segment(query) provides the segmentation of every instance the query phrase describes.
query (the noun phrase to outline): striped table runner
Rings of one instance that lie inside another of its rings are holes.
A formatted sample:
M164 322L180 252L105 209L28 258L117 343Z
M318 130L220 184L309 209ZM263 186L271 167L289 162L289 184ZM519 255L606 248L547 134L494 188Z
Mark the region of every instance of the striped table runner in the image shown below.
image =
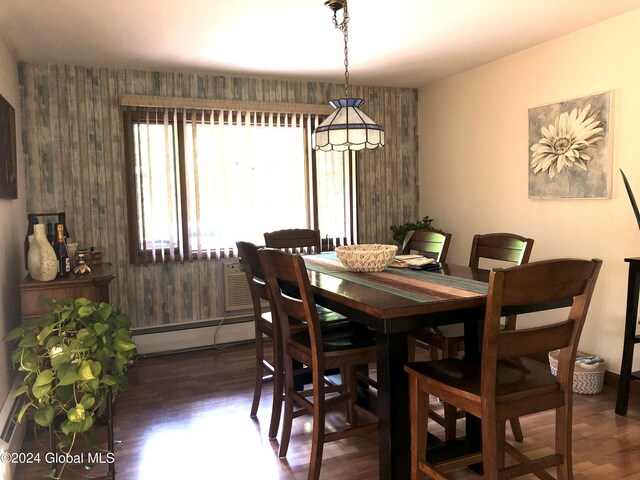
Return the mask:
M430 302L444 300L452 298L466 298L487 295L487 284L476 280L444 275L438 272L418 271L407 269L398 269L388 268L380 272L351 272L346 269L333 252L327 252L317 255L304 256L307 269L323 273L382 291L421 302Z

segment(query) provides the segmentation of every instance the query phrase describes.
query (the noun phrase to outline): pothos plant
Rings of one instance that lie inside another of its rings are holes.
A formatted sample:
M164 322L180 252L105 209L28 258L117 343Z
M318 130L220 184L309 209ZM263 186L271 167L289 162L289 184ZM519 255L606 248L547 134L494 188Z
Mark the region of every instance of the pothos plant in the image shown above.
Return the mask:
M132 338L129 320L116 306L102 302L93 302L85 298L79 298L74 300L48 301L49 312L32 322L26 322L8 333L4 340L18 342L11 359L24 376L15 396L25 396L25 402L18 415L18 421L22 422L26 415L31 415L36 424L45 427L53 427L59 440L58 445L63 453L71 454L77 435L92 430L97 417L103 414L108 405L108 393L111 388L111 399L128 385L126 371L135 358L136 346Z
M390 228L393 234L393 239L398 245L402 245L407 233L413 230L429 230L440 231L432 227L434 219L429 217L430 216L425 216L420 220L414 223L410 222L400 225L392 225Z

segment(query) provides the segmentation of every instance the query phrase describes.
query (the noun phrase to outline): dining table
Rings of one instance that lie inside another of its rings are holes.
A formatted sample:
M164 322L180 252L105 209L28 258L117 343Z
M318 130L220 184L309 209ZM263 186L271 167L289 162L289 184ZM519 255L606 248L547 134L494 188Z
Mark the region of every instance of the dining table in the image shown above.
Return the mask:
M337 258L334 252L324 252L319 254L304 256L315 300L319 304L347 316L351 320L365 325L376 332L377 366L377 401L379 448L379 478L385 480L410 478L410 429L408 379L404 367L408 361L408 335L413 329L459 323L465 324L465 354L468 358L479 355L479 322L483 320L486 303L489 271L451 264L442 264L440 269L430 271L388 267L380 272L350 272ZM467 421L466 437L479 437L479 423L474 426Z

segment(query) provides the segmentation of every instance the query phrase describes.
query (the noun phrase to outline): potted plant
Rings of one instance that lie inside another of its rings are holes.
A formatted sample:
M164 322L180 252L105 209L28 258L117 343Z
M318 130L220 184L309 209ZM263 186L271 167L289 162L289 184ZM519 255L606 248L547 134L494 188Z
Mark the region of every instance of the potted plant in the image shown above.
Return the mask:
M393 239L401 248L402 246L407 233L410 231L419 230L428 230L441 231L436 229L431 226L434 220L427 215L420 220L414 223L408 222L404 224L400 225L392 225L390 228L393 234Z
M19 423L29 414L37 425L51 428L61 453L71 455L78 434L85 434L93 429L96 419L103 414L109 405L109 401L128 385L126 371L135 358L136 347L131 334L129 320L116 306L102 302L93 302L85 298L78 298L74 300L50 301L47 306L52 310L30 323L26 322L8 333L4 340L18 342L11 359L24 375L15 396L25 396L25 402L18 415Z

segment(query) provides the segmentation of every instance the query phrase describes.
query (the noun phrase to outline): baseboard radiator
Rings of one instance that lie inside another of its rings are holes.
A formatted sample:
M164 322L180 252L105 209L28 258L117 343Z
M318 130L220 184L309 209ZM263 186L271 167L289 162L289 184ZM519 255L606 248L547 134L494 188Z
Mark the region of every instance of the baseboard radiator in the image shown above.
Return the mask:
M16 378L12 388L7 397L0 413L0 425L2 429L0 436L0 455L13 454L19 453L21 449L26 427L24 423L17 423L17 415L19 411L24 403L24 397L22 396L15 398L14 394L20 382L20 378ZM0 480L12 480L16 465L14 462L0 462Z
M222 281L218 291L219 297L222 301L214 318L185 323L134 329L133 334L140 355L148 355L177 352L202 348L213 347L247 341L254 339L255 331L253 324L253 306L250 292L245 273L242 266L237 258L222 259L220 277ZM263 306L268 308L268 302L264 301Z

